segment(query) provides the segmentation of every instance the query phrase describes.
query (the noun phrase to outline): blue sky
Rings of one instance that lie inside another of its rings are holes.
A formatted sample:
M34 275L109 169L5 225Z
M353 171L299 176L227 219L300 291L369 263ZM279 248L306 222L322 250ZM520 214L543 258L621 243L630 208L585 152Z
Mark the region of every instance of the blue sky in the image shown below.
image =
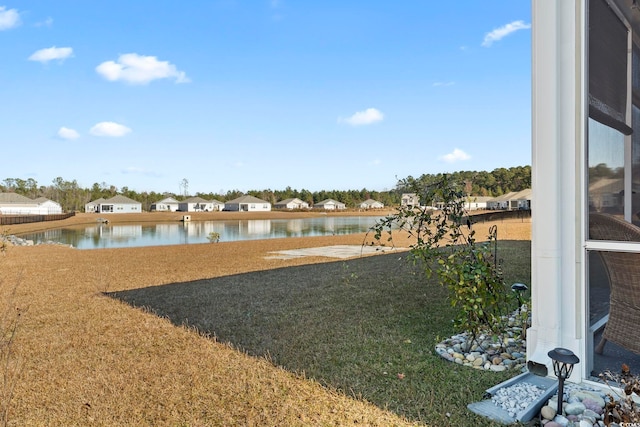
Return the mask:
M0 0L0 140L2 152L1 178L32 178L45 186L58 176L86 187L99 182L140 191L179 192L182 179L188 179L190 193L295 188L313 191L359 189L382 190L394 188L398 178L464 170L487 170L531 164L531 1L517 0L400 1L356 0L201 0L180 1L62 0Z

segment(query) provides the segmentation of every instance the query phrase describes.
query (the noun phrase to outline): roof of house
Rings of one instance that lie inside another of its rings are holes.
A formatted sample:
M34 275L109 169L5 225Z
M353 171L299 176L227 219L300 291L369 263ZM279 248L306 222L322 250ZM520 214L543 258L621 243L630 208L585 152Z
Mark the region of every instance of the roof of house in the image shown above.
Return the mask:
M142 204L123 195L117 195L110 198L101 202L102 203L127 204Z
M368 199L361 203L364 204L370 205L375 204L383 204L380 202L372 199Z
M331 204L335 204L344 205L344 203L331 199L326 199L315 204L316 206L319 205Z
M22 204L29 203L33 204L37 202L25 196L15 193L0 193L0 203L11 203Z
M619 178L603 178L596 181L589 185L589 193L602 193L606 192L611 193L617 193L624 190L624 184L623 179Z
M297 198L288 198L275 203L278 205L280 205L287 204L292 202L299 203L307 203Z
M270 203L266 201L253 196L247 195L236 198L230 201L225 202L229 204L250 203Z
M186 199L179 203L212 203L200 197L194 196L196 197L191 197Z
M107 200L105 199L101 197L102 198L97 199L93 201L88 202L86 205L97 205Z
M515 192L510 192L499 196L498 196L490 200L491 202L495 202L506 201L511 200L512 196L513 196L517 193Z
M531 199L532 191L532 189L525 189L513 195L510 199L513 200L520 200Z
M168 197L166 198L154 203L155 204L163 203L166 204L173 204L178 203L180 202L172 197Z

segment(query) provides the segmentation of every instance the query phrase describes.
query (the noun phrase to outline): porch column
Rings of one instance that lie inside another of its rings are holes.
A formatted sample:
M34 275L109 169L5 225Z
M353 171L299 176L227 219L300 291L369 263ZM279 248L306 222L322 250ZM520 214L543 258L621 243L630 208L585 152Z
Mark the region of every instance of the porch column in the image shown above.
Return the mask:
M547 352L557 347L569 348L582 359L580 326L582 322L579 318L582 312L580 231L581 227L580 176L578 171L582 170L579 138L582 134L581 126L583 126L581 76L582 42L580 32L583 0L532 0L532 100L532 201L532 325L527 334L527 360L546 365L551 376L553 371Z

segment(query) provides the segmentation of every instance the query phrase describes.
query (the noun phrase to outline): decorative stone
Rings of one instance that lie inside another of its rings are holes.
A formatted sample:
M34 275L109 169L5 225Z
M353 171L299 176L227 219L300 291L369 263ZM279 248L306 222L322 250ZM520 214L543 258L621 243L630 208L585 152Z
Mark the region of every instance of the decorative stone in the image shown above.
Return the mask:
M473 365L478 367L483 365L484 363L484 361L482 357L478 357L473 361Z
M583 412L586 408L584 404L580 402L575 402L577 403L569 403L565 406L564 410L567 415L578 415L583 413Z
M587 408L585 412L588 411L592 412L598 416L602 414L604 412L604 408L602 407L596 402L591 399L587 398L582 401L582 402L585 406Z
M498 365L502 363L503 359L500 357L496 357L492 359L492 362L494 365Z
M579 427L593 427L593 423L588 421L584 419L579 421Z
M501 372L506 370L507 369L506 366L498 364L494 364L490 366L490 370L496 372Z
M557 423L558 425L563 426L567 426L569 422L569 420L565 417L561 415L556 415L556 416L553 421Z
M593 402L598 406L603 409L605 405L605 403L604 399L595 392L585 391L577 391L573 393L573 397L574 396L581 400L579 401L585 401L583 400L588 399Z
M556 415L557 412L555 408L548 405L544 405L546 406L542 407L541 412L542 417L548 420L553 420Z
M594 420L598 420L600 417L601 413L599 413L588 408L582 413L583 418L584 417L586 417L593 418Z

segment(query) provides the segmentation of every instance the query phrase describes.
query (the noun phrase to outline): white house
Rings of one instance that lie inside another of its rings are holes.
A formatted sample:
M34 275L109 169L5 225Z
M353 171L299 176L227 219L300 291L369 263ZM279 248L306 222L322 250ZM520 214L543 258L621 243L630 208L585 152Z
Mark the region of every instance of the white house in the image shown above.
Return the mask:
M640 341L639 309L628 300L628 306L610 310L611 274L624 274L634 265L640 264L640 239L629 233L627 238L597 234L595 224L603 218L617 218L632 227L640 208L640 199L634 197L634 190L640 188L640 161L637 154L640 149L640 84L640 11L635 0L532 0L532 197L540 208L532 210L532 326L527 332L527 360L530 368L546 367L550 376L554 376L548 352L558 347L570 350L580 359L568 381L600 385L597 375L609 357L618 372L622 363L627 363L632 373L640 372L637 356L625 346ZM598 343L612 316L623 312L636 319L623 328L636 337L621 343L615 352L608 343L600 353ZM601 179L603 169L615 173L623 182L596 184ZM628 261L623 265L604 267L606 258L624 256ZM636 287L633 296L640 292Z
M224 204L216 200L209 201L204 199L200 197L192 197L179 202L178 210L182 212L207 212L218 211L222 210Z
M488 201L492 200L492 197L482 196L467 196L465 200L464 208L469 211L474 210L482 210L487 209L487 205Z
M358 206L362 209L380 209L384 208L384 204L378 201L371 199L367 199Z
M141 203L133 200L122 195L117 195L108 199L101 198L85 204L85 212L94 213L142 213L142 207Z
M224 210L227 211L271 211L271 203L250 195L246 195L224 203Z
M531 210L532 189L525 189L512 195L509 199L509 203L508 210Z
M44 197L39 197L33 200L36 202L41 212L47 214L62 214L63 212L61 205L57 202L56 202Z
M337 210L342 210L346 209L346 205L344 203L331 199L326 199L324 200L314 204L314 209Z
M35 199L31 199L25 196L15 193L0 193L0 213L7 215L37 215L60 214L62 213L62 208L60 204L56 202L43 197Z
M487 209L498 210L505 210L509 209L510 203L511 198L517 193L515 192L509 192L497 197L490 199L487 203Z
M416 207L420 206L419 196L417 194L413 193L403 193L401 197L401 206L412 207Z
M278 202L273 206L277 209L309 209L309 204L297 198L289 198Z
M171 197L166 198L154 203L150 207L150 211L168 211L173 212L178 211L179 207L179 201Z

